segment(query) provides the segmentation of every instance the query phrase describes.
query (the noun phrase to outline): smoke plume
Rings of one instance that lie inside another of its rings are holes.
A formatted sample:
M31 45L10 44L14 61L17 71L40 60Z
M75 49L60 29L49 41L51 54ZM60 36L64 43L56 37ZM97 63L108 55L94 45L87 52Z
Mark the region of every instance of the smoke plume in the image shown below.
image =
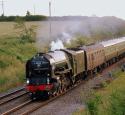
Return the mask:
M55 41L52 41L51 44L51 51L54 51L58 49L64 49L64 47L63 42L59 39Z
M41 25L37 33L37 38L36 45L39 50L40 50L48 45L53 44L55 48L56 47L55 44L60 44L61 48L63 48L62 45L63 47L62 42L63 42L70 43L70 42L72 39L76 39L78 36L82 36L90 38L97 38L97 37L101 39L102 41L106 39L110 39L118 37L120 37L121 36L116 34L119 33L124 30L125 30L125 21L121 19L114 17L107 16L103 17L90 17L84 16L82 17L78 17L76 20L76 16L74 21L73 17L69 20L65 20L63 17L63 22L62 20L54 21L54 19L51 23L51 37L49 31L50 30L49 26L49 22L47 21L43 21L42 20ZM61 17L60 19L62 19ZM63 41L61 42L59 41ZM125 31L124 32L125 34Z

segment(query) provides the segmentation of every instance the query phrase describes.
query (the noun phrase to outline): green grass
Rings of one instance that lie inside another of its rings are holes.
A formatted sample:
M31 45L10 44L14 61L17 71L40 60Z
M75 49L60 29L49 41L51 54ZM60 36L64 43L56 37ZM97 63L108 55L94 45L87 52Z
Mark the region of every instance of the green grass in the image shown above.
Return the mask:
M0 92L5 91L13 87L23 84L25 75L25 64L26 60L27 60L31 57L36 53L35 43L32 43L28 42L22 43L20 39L17 37L5 37L0 39Z
M87 108L82 111L75 112L73 115L125 115L125 73L120 71L121 70L118 70L113 73L113 76L117 77L114 81L110 82L112 83L110 84L104 88L102 89L104 90L95 91L95 92L92 96L91 94L91 98L87 99L86 103L87 107Z

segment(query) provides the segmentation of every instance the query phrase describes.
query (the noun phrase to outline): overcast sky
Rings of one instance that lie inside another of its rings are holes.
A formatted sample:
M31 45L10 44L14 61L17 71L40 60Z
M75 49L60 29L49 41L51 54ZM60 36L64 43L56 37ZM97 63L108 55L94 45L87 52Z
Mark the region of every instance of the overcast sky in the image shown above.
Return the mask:
M125 19L125 0L51 0L52 10L52 15L54 16L58 16L75 15L92 16L92 15L103 16L114 16ZM35 13L38 14L43 15L47 15L49 14L48 7L49 0L4 0L5 15L25 15L27 10L29 10L33 15L34 11L34 5L35 7ZM0 8L0 12L2 15L2 8Z

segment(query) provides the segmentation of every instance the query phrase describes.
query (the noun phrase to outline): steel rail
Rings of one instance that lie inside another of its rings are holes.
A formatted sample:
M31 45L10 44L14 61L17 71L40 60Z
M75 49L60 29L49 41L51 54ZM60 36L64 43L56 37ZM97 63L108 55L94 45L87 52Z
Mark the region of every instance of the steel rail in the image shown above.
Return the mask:
M33 100L30 100L26 101L26 102L19 105L14 108L11 109L1 114L2 115L9 115L18 110L31 103L32 101Z
M25 95L26 93L27 95L27 92L23 92L23 93L14 97L12 97L8 99L1 102L0 101L0 106L14 100L15 99L19 98Z
M23 87L21 88L16 90L12 92L6 94L2 96L0 96L0 100L9 96L14 94L23 90L25 90L25 88Z

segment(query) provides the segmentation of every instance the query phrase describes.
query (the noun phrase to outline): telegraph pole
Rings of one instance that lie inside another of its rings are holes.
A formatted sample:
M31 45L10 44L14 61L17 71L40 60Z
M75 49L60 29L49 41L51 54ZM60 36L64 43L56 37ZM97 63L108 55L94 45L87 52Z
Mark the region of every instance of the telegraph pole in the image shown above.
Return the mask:
M50 40L51 38L51 31L52 33L51 26L51 0L49 2L49 26L50 36Z
M3 17L4 15L4 1L2 1L4 0L0 1L1 2L2 12Z
M35 5L33 7L34 9L34 16L36 12L35 11L36 10Z

